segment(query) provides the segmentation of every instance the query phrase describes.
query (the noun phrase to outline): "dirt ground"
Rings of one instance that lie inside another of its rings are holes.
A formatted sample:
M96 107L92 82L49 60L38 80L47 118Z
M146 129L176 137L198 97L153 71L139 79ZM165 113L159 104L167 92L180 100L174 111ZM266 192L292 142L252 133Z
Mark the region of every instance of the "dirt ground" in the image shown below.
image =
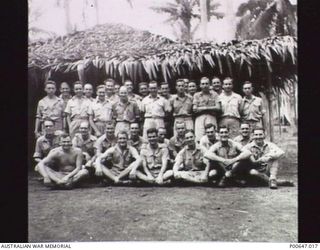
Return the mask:
M29 173L29 242L92 241L230 241L261 242L297 242L297 137L291 137L288 132L277 138L279 144L286 152L285 158L281 160L281 167L279 171L279 177L295 181L295 187L281 187L277 190L271 190L266 187L233 187L222 189L201 186L189 187L102 187L81 188L65 191L47 189L38 182L34 173Z

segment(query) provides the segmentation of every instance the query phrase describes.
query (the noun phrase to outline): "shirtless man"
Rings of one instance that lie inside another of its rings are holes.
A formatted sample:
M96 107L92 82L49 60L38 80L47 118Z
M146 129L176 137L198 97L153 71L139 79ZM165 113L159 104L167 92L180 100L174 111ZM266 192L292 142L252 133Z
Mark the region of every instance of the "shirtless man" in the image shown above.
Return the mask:
M68 134L63 134L60 138L60 147L52 149L49 153L38 165L40 174L44 177L44 184L48 186L54 186L68 189L73 188L75 184L88 175L88 170L84 169L81 169L82 165L83 157L81 149L76 148L72 146L71 139Z

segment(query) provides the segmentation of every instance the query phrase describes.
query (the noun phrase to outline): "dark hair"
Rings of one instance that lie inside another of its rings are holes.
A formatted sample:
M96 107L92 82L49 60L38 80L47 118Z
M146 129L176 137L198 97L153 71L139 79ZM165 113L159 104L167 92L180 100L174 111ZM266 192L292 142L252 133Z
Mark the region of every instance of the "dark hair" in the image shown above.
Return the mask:
M69 84L66 82L62 82L60 85L60 89L62 85L65 84L70 88Z
M246 85L244 84L250 84L253 88L253 83L249 81L245 81L242 86Z
M178 82L183 82L184 85L184 80L180 78L176 80L176 86Z
M249 129L251 127L250 123L244 122L243 121L240 125L240 129L242 124L243 125L244 124L249 126Z
M230 131L228 126L222 125L220 127L219 125L219 130L217 131L220 131L222 129L228 129L226 130Z
M138 85L139 87L143 85L144 85L148 86L148 83L146 82L140 82Z
M212 81L215 79L217 79L221 82L220 78L216 76L215 75L212 79Z
M167 85L169 86L170 85L166 82L161 82L160 86Z
M103 88L105 91L105 85L98 85L96 88L97 92L98 90Z
M164 127L159 127L158 129L158 133L160 129L166 130L166 128Z
M253 132L257 130L263 130L261 131L265 132L265 129L262 127L256 127L254 128L253 128L252 132L253 130Z
M126 131L122 130L117 133L117 138L118 138L120 134L124 134L128 140L128 133Z
M69 137L71 139L70 135L67 133L63 132L60 136L60 140L64 139Z
M114 128L114 123L111 121L107 121L106 123L106 127L108 125L112 125Z
M231 80L232 84L233 83L233 79L230 77L226 77L226 79L225 77L223 81L227 80Z
M130 123L130 128L132 124L137 124L140 129L140 124L137 122L134 122Z
M185 135L189 133L192 133L194 136L195 134L193 129L187 129L185 133Z
M104 83L109 82L113 82L111 83L115 84L115 80L111 78L106 78L108 79L104 80Z
M83 88L82 83L81 81L76 81L73 83L73 87L74 89L75 85L80 84Z
M152 81L149 82L149 86L151 84L157 84L158 87L158 85L157 81L152 80Z
M56 82L51 80L49 80L45 82L44 84L45 88L48 84L51 84L55 86L56 88Z
M159 134L158 133L158 129L154 128L150 128L148 129L147 129L146 133L147 135L153 133Z
M215 129L213 130L216 130L216 126L214 124L210 123L207 124L206 123L204 127L205 129L206 130L212 127Z
M129 82L133 83L133 81L129 79L125 79L127 80L124 80L124 84L125 82Z

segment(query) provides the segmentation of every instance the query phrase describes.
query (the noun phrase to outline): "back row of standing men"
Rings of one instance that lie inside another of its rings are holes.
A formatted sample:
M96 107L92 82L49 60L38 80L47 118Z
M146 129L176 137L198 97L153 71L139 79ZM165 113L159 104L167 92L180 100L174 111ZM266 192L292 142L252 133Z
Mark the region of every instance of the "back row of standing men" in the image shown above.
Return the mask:
M56 83L48 80L44 85L47 96L39 101L37 111L35 129L35 134L38 138L43 130L43 121L48 119L54 121L54 129L69 132L72 138L79 132L80 123L87 120L93 133L98 137L104 134L107 122L113 121L115 125L115 133L121 130L129 131L131 123L136 122L140 124L143 129L143 138L147 138L146 133L147 129L153 127L158 128L167 128L169 137L176 129L176 124L184 122L187 129L194 129L196 138L198 142L205 133L205 125L210 123L216 126L227 126L230 130L231 139L239 134L240 123L244 122L250 124L252 128L257 127L264 127L264 110L261 98L254 96L252 83L246 81L243 85L244 98L233 91L233 80L229 77L224 79L222 85L219 78L213 78L211 82L206 76L200 79L200 92L193 92L198 88L194 82L185 83L184 79L177 79L176 86L177 94L173 95L169 93L169 87L168 83L162 83L158 88L158 83L154 81L139 84L140 95L134 94L132 81L128 80L119 88L115 88L115 80L107 79L104 85L98 85L96 91L97 97L93 99L93 88L91 84L83 84L78 81L73 84L74 96L72 97L67 83L62 83L60 88L61 96L56 97ZM161 92L159 96L158 89Z

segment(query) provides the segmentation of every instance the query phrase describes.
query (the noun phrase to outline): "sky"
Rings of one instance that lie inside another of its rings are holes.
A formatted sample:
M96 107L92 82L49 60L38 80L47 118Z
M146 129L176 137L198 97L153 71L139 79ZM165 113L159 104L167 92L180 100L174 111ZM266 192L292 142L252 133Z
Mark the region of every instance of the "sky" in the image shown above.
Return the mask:
M175 40L175 37L171 25L163 22L169 17L165 14L160 14L156 13L149 8L152 6L160 6L167 2L174 2L174 0L131 0L133 7L132 9L127 0L98 0L100 20L100 24L107 23L122 23L137 29L147 30L152 33L162 35ZM234 38L237 21L235 14L239 5L249 0L215 0L221 3L219 11L225 13L225 18L218 20L213 18L208 24L207 33L208 39L218 42L228 41ZM57 0L29 0L29 4L31 11L38 10L41 14L35 22L31 17L32 23L29 25L35 27L54 32L59 35L66 35L64 11L62 7L56 7ZM85 9L87 23L85 25L82 20L83 4L84 0L71 0L71 16L72 24L76 26L78 31L95 26L96 14L94 9L89 6ZM200 29L195 35L195 39L200 37ZM93 4L94 0L85 0ZM290 0L295 5L297 0Z

